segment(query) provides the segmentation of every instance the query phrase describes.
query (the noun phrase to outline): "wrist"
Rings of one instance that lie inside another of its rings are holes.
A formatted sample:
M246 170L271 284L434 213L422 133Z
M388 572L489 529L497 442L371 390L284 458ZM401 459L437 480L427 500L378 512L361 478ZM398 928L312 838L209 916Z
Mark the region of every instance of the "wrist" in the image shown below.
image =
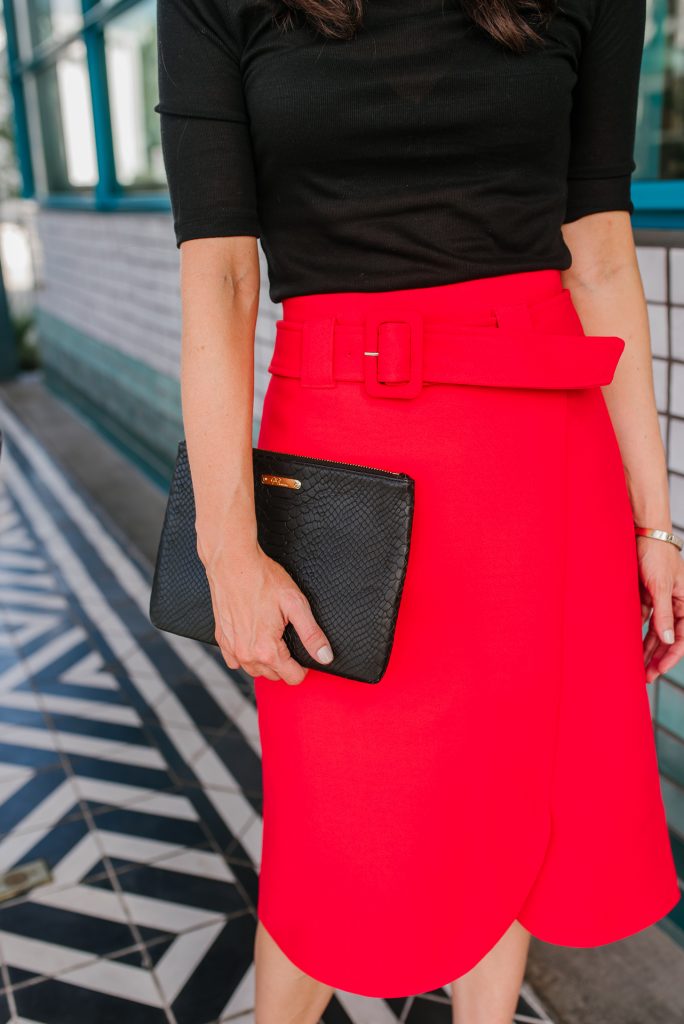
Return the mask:
M647 515L633 518L634 526L644 528L663 531L669 533L674 533L673 526L669 513L659 515Z
M635 525L656 529L661 529L671 532L672 526L668 478L665 466L653 472L650 479L643 475L638 479L626 471L626 480L633 519Z
M662 530L672 532L672 522L669 502L657 501L632 502L633 521L636 526Z
M655 528L637 527L635 529L637 540L642 537L648 540L656 540L669 543L681 552L684 547L684 540L681 536L670 531L662 531Z
M257 526L253 503L247 507L240 505L227 514L205 518L196 518L195 525L198 551L205 567L227 558L233 563L237 560L248 560L258 551Z

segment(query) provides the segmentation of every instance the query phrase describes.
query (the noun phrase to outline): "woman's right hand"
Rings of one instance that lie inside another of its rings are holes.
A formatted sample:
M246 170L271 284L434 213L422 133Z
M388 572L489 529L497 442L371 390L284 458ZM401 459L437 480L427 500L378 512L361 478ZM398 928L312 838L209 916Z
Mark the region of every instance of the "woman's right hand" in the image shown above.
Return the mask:
M259 545L248 553L236 555L234 549L229 555L221 553L205 560L198 544L198 552L205 568L210 587L216 627L215 637L227 665L234 670L241 667L252 676L264 676L273 680L281 679L291 685L301 683L309 671L292 657L282 635L287 622L291 622L307 652L316 660L326 664L332 662L333 654L326 636L314 618L309 601L283 566L267 555Z

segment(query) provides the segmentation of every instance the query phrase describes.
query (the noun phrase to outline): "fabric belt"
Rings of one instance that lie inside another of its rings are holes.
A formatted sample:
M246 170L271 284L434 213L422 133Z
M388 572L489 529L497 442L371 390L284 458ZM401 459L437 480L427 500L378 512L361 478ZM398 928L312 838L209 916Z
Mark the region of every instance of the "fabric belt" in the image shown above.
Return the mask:
M351 323L332 316L303 319L277 319L275 344L268 373L300 378L303 387L334 387L338 381L364 381L368 394L381 397L411 398L417 396L424 383L443 383L522 388L583 388L609 384L626 342L617 336L586 336L566 288L552 296L531 302L494 304L492 315L471 324L456 316L448 320L429 319L414 309L403 309L391 303L383 313L374 303L370 313Z

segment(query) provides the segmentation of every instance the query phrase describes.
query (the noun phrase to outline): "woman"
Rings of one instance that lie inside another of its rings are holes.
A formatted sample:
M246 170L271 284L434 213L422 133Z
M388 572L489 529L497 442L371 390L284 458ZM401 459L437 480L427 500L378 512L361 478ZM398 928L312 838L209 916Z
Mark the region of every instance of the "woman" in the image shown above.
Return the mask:
M255 954L258 1024L317 1021L336 987L366 996L401 997L452 983L454 1019L462 1024L510 1024L532 934L552 943L589 947L629 936L667 914L679 897L661 798L646 686L684 651L682 559L675 543L635 534L635 526L671 531L666 469L653 394L646 306L630 226L630 188L645 0L451 0L424 0L410 7L392 0L159 0L159 80L163 146L182 267L182 403L196 496L198 549L210 580L219 644L227 665L254 675L263 757L264 827ZM371 686L296 664L281 637L290 620L313 658L328 665L334 653L304 594L257 543L251 461L254 335L260 287L257 237L267 255L271 300L282 303L258 446L407 472L416 479L412 545L390 662L380 684Z

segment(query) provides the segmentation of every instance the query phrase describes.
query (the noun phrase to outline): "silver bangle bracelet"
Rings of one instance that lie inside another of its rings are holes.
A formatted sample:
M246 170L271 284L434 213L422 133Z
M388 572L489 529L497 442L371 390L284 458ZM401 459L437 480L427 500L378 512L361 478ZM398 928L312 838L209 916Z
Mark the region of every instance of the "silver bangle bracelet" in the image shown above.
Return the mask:
M684 539L673 533L658 529L653 529L635 526L635 534L639 536L644 536L665 541L674 545L681 551L684 546Z

